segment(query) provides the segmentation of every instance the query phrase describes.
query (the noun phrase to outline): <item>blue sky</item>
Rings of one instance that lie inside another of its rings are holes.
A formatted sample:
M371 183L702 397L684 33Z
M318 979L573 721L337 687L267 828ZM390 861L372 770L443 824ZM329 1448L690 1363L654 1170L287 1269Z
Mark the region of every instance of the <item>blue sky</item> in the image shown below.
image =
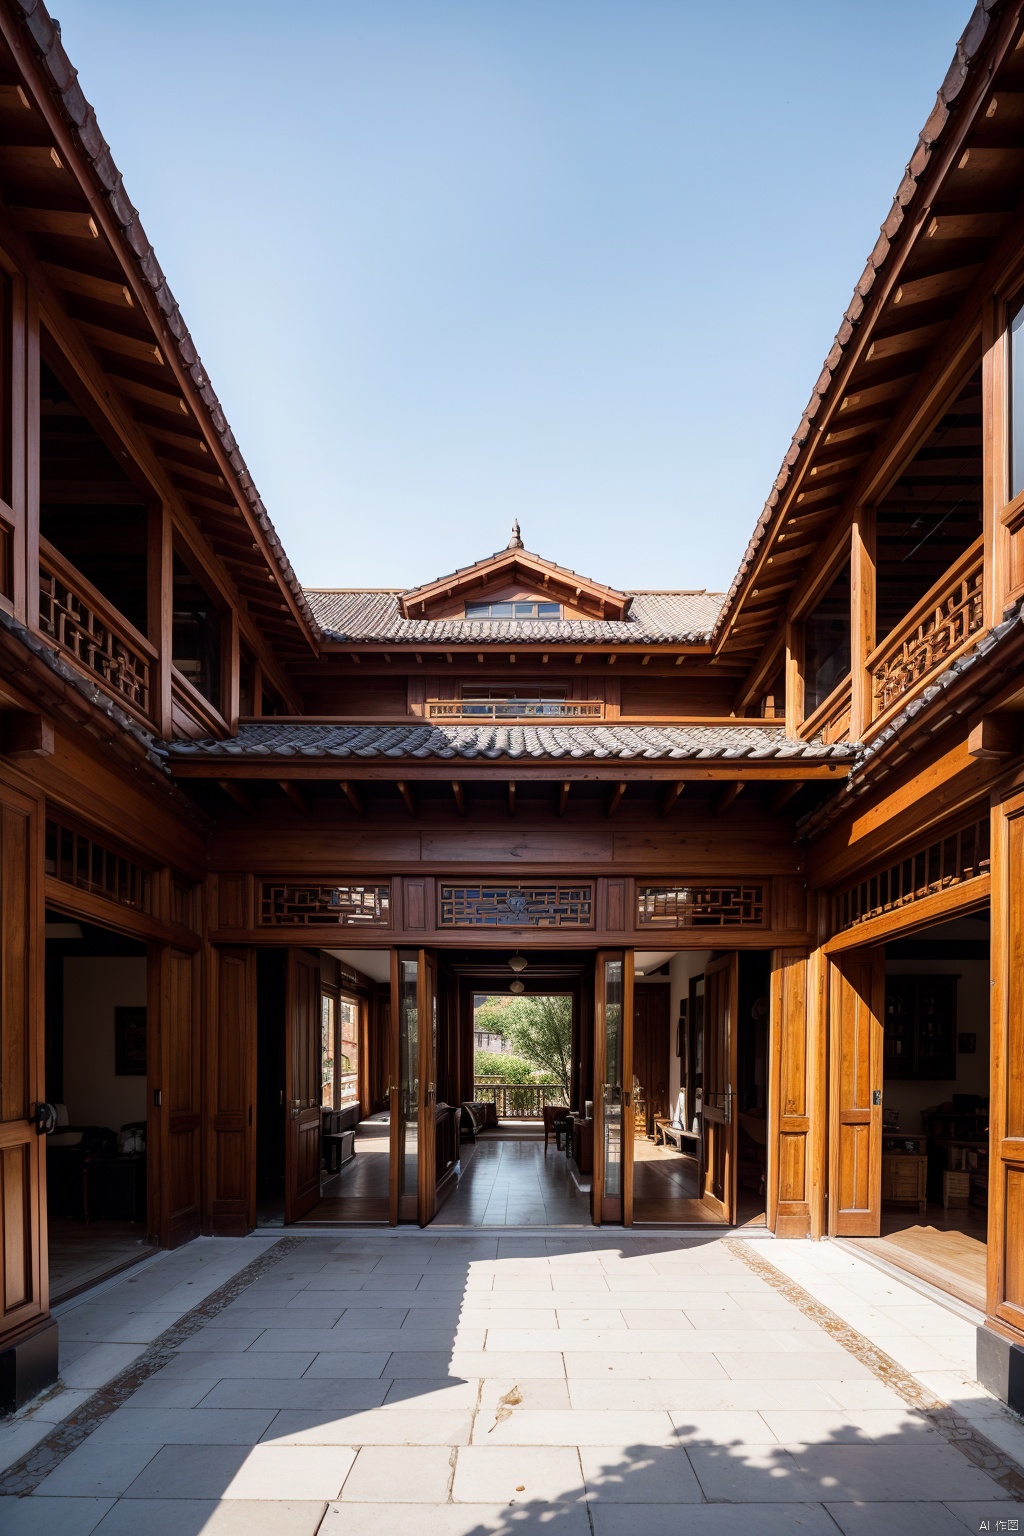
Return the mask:
M502 547L518 515L527 547L617 586L728 586L970 12L971 0L459 0L51 0L67 46L293 564L306 585L413 585Z

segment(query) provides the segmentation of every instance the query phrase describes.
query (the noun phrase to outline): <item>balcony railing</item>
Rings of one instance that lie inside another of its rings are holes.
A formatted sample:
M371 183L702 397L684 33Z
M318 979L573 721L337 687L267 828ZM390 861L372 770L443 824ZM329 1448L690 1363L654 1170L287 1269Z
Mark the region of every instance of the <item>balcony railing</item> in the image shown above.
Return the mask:
M586 701L543 699L446 699L425 701L427 717L431 719L466 720L520 720L537 718L562 720L601 719L604 715L604 702L599 700Z
M149 717L151 701L151 670L157 650L78 572L51 546L41 540L39 575L39 622L41 631L132 710Z
M868 659L867 668L871 684L873 718L877 719L920 681L959 652L983 625L983 543L979 538L906 617L901 624L885 638Z
M565 1103L565 1092L556 1085L524 1084L511 1084L474 1081L474 1100L478 1102L495 1103L497 1119L542 1119L544 1105L561 1105Z

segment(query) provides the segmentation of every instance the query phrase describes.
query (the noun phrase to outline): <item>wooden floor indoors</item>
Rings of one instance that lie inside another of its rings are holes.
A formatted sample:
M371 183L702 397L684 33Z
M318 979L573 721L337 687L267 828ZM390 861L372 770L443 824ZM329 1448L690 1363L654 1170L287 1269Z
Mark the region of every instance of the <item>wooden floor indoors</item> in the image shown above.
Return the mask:
M58 1218L49 1221L48 1246L51 1304L58 1304L147 1257L156 1250L147 1239L144 1224L135 1222L107 1220L88 1222Z
M356 1154L337 1174L323 1180L320 1200L297 1225L317 1225L325 1223L366 1224L387 1223L389 1218L389 1187L390 1128L388 1115L382 1114L361 1122L356 1131Z
M986 1293L987 1230L986 1211L976 1207L944 1211L941 1204L929 1204L925 1217L883 1206L881 1232L878 1238L847 1239L857 1248L865 1250L983 1312Z

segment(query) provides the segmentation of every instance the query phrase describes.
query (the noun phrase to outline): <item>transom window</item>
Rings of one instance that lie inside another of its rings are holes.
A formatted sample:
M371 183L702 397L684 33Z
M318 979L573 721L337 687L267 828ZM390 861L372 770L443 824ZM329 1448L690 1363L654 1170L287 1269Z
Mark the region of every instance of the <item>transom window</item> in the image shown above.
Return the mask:
M464 616L468 619L484 620L491 619L560 620L561 616L561 605L557 603L528 600L485 603L481 602L473 603L467 602Z
M483 701L498 700L565 701L568 687L564 684L533 683L528 681L519 685L507 683L485 684L463 684L460 696L465 700Z

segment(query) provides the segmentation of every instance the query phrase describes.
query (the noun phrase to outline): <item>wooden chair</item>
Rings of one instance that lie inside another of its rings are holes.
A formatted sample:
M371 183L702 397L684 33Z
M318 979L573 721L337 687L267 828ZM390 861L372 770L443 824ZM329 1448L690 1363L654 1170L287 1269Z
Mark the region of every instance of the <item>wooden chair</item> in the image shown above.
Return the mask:
M564 1105L544 1105L542 1110L543 1118L545 1152L547 1149L550 1135L554 1132L554 1121L565 1119L569 1113L569 1107Z

